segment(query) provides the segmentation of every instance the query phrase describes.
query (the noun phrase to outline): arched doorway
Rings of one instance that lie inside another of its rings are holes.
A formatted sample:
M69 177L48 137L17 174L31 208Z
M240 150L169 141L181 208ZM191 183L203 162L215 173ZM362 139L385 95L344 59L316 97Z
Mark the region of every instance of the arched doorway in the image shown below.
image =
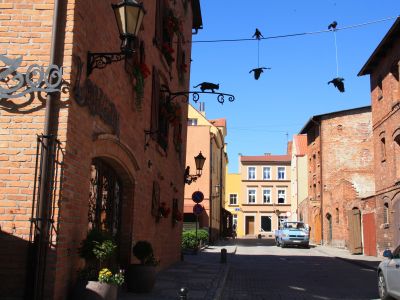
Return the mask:
M120 229L121 211L121 207L122 183L115 170L104 161L101 159L97 158L93 160L91 167L91 173L89 199L89 209L88 214L89 230L94 228L107 231L115 237L117 241L119 240L121 228Z

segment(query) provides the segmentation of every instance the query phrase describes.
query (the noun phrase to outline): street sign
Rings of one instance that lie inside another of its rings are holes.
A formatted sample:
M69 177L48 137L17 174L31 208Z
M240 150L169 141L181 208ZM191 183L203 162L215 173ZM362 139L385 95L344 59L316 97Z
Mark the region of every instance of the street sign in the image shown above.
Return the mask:
M192 196L192 200L196 203L200 203L202 202L204 198L204 194L200 191L197 191L193 193Z
M196 215L200 215L203 211L204 210L203 206L199 204L195 204L193 207L193 213Z
M235 208L235 211L240 211L240 208Z

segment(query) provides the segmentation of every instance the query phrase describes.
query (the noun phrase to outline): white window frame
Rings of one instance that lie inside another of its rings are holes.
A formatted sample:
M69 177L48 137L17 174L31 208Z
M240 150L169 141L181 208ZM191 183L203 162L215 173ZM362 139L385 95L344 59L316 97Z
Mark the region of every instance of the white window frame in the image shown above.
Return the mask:
M267 166L266 166L264 167L263 168L263 180L270 180L271 178L271 167ZM265 177L267 168L269 170L268 173L269 177L268 175L268 178Z
M238 215L236 214L232 214L232 225L235 224L236 224L236 228L237 230L238 220Z
M230 193L229 196L229 205L238 205L238 194L236 193ZM235 199L235 203L232 203L231 199L232 200L231 196L236 196Z
M286 189L284 188L278 188L277 191L277 204L285 204L287 203L286 198L287 200ZM284 198L284 202L283 203L279 203L279 197L280 193L278 192L283 191Z
M263 204L271 204L272 202L272 189L270 188L263 188L262 191L262 198ZM270 201L266 202L264 196L265 196L265 192L268 191L269 191L269 200Z
M255 188L248 188L247 191L247 204L257 204L257 189ZM250 202L249 200L250 196L250 191L254 191L254 202Z
M277 179L280 180L285 180L286 178L286 167L282 166L278 166L280 167L277 167ZM282 169L283 167L283 178L279 178L280 174L279 170Z
M197 126L198 123L198 119L196 118L188 118L188 126Z
M256 175L256 167L254 166L248 166L247 171L247 179L250 180L256 180L257 176ZM254 167L254 178L250 178L250 169L253 169Z

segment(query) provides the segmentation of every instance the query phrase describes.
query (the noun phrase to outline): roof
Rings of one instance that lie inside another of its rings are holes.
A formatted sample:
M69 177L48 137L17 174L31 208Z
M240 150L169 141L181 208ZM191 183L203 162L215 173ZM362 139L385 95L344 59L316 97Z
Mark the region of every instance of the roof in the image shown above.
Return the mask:
M226 127L226 119L224 118L221 118L217 119L209 120L210 123L217 127Z
M241 162L291 162L291 158L290 155L264 155L262 156L241 156L240 159Z
M380 60L384 57L387 51L395 42L399 40L400 34L400 15L394 23L382 40L372 54L368 60L362 68L357 75L360 76L368 74L371 74L374 68L378 65Z
M346 114L348 115L363 111L371 111L371 106L365 106L361 107L333 112L319 115L312 116L300 131L299 134L306 134L308 130L311 126L317 122L318 123L322 118L327 117L332 117L335 115L342 114Z
M294 135L294 138L293 138L296 149L296 155L299 156L304 156L307 152L307 135L303 134L299 135Z
M192 6L193 16L193 20L192 29L194 29L196 34L199 29L203 29L202 17L201 12L200 0L192 0L191 2Z

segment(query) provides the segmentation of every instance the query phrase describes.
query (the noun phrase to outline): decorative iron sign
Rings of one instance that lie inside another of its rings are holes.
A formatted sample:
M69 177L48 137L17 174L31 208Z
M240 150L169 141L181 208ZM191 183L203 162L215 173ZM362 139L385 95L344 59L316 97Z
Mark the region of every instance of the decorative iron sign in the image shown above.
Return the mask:
M79 57L75 57L77 62L78 72L76 82L75 81L74 94L76 103L81 106L88 106L90 114L93 115L99 116L102 121L108 125L113 129L114 134L119 135L119 114L114 104L100 87L99 87L89 79L87 78L82 86L80 84L80 78L81 76L83 63L81 61Z
M23 60L22 56L15 59L10 59L3 55L0 55L0 61L3 66L0 70L0 99L6 99L23 97L24 95L36 92L47 92L45 93L58 92L61 90L62 76L62 67L55 65L51 65L46 69L42 66L35 64L29 66L25 74L17 71L17 70L21 65Z

